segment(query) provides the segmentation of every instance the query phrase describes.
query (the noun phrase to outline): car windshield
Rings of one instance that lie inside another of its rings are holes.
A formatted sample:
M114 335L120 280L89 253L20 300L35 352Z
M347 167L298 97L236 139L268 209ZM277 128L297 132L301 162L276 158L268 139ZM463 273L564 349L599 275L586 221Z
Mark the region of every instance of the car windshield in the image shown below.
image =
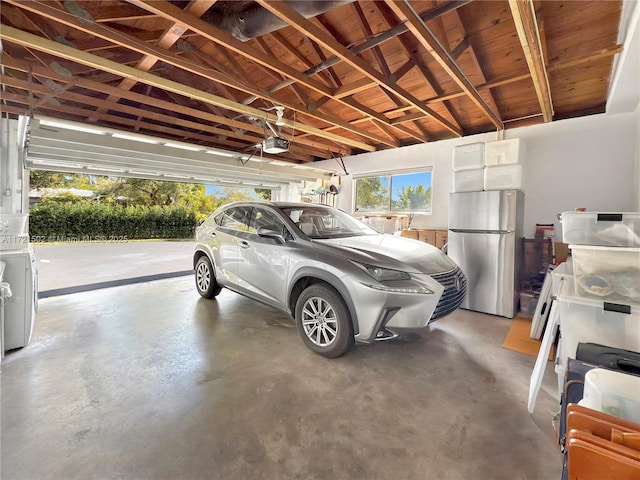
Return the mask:
M307 206L282 207L281 211L288 216L302 233L313 239L343 238L347 237L378 234L378 232L362 222L351 216L341 211L317 205L311 205Z

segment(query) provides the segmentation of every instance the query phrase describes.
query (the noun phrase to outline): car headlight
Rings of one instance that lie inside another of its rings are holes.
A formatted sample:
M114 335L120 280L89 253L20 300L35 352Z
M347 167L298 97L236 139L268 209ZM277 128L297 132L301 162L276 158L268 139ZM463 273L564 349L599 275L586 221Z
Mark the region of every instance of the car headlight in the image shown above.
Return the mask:
M380 282L390 281L409 280L412 278L408 273L400 271L374 266L363 264L357 262L353 262L353 263L367 272L371 276L375 279Z

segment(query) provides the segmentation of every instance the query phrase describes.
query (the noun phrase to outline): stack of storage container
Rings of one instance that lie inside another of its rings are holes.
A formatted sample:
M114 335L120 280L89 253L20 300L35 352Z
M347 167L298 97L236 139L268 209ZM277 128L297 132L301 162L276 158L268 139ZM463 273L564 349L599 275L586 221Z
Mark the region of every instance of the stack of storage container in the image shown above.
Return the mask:
M522 179L522 165L524 161L526 151L525 144L518 138L491 142L485 143L484 169L483 186L484 190L504 190L513 189L522 190L523 186Z
M556 364L562 406L559 433L561 444L568 445L563 439L571 437L567 428L567 408L570 403L575 403L634 422L640 421L640 376L640 334L640 213L616 213L566 212L562 215L563 242L571 244L573 276L567 274L559 288L556 313L559 321L560 335Z
M484 186L484 168L485 156L484 143L475 143L453 147L453 153L452 164L453 172L452 193L464 192L482 191Z

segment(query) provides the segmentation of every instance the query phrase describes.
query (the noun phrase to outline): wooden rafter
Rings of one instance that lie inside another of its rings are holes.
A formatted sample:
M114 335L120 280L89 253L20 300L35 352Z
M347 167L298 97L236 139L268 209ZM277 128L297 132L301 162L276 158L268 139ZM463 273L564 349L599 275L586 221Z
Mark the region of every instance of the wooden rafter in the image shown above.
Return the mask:
M552 72L570 68L576 66L590 63L605 58L610 57L622 52L623 47L620 43L604 49L571 59L552 62L547 67L547 72ZM478 90L490 89L531 79L530 73L526 73L492 80L476 86ZM428 103L433 103L440 102L465 96L465 92L458 92L444 95L425 100ZM422 114L416 113L414 114L408 114L395 120L396 123L400 123L426 117ZM405 112L408 108L384 112L387 115L397 115Z
M240 113L264 118L275 123L278 119L275 115L214 95L189 87L167 79L104 59L42 38L11 27L4 27L0 32L0 38L26 47L33 48L102 70L117 74L123 77L138 78L140 82L190 97ZM340 144L349 145L367 151L374 151L376 148L367 144L301 123L293 124L285 118L285 125L291 128L335 141Z
M549 122L553 120L554 113L548 76L545 66L545 61L543 52L543 48L535 12L532 0L509 0L509 4L520 42L524 52L526 61L529 68L542 113L545 122Z
M454 11L451 15L459 29L465 40L470 57L483 83L486 82L486 77L476 53L476 50L471 40L467 34L466 30L458 11ZM502 118L501 114L492 92L491 89L487 89L485 93L488 100L488 103L492 110L501 118ZM456 57L452 55L455 60Z
M16 0L3 0L17 6L37 13L85 32L108 40L142 54L155 56L164 62L168 63L215 82L221 83L259 98L264 98L273 103L279 104L296 111L314 117L312 113L304 110L297 105L266 94L259 90L244 84L230 75L207 68L203 68L198 64L187 61L176 54L147 44L121 32L114 32L102 25L88 24L72 15L50 6L37 1L23 2ZM387 143L386 139L336 118L328 115L324 115L317 120L335 125L362 137L371 139L379 143ZM187 23L184 16L189 14L169 4L168 9ZM195 22L201 22L206 27L215 28L195 17L189 16ZM262 59L271 58L275 62L280 63L274 57L262 54ZM152 2L156 7L167 2ZM256 55L260 56L260 52L252 50ZM366 151L374 147L367 146ZM329 87L323 86L323 91ZM358 141L359 145L365 145ZM229 37L224 33L225 38ZM313 83L319 85L317 81Z
M485 114L489 118L496 128L500 130L504 129L504 125L501 119L491 109L473 85L426 25L420 17L406 0L402 2L397 2L393 0L384 0L387 4L401 20L406 20L406 25L418 40L444 69L447 73L460 87L465 93Z
M186 31L186 28L176 23L172 23L161 35L156 42L157 47L167 50L177 42ZM201 0L197 1L193 0L186 6L186 11L188 11L193 15L200 16L206 12L217 0ZM148 71L156 64L159 59L153 55L145 54L135 67L143 71ZM123 79L118 86L121 90L130 90L137 82L133 79ZM100 114L105 112L104 107L99 107L89 120L92 121ZM110 97L107 99L117 101L117 98Z
M295 82L328 97L332 97L332 89L324 84L315 80L283 63L273 56L255 49L208 23L187 13L164 0L130 0L128 1L178 23L189 25L190 29L203 37L260 65L288 78L280 83L277 88L266 89L269 95L278 90ZM389 141L385 138L326 114L318 116L295 105L276 98L269 98L273 103L278 104L307 115L324 123L329 123L363 137L384 145L395 146L395 144L389 145ZM361 112L360 105L355 102L345 99L340 101L344 104ZM246 99L241 103L250 103L251 97L265 97L265 93L246 92L253 96ZM389 121L380 114L376 114L376 118L390 125Z
M236 132L252 132L260 136L263 132L262 127L217 115L171 102L128 91L122 93L122 98L141 105L147 105L160 110L173 111L195 119L202 119L215 124L224 125ZM59 82L73 84L88 91L99 92L109 95L119 93L117 87L106 85L96 81L73 76L62 76L48 68L32 65L28 62L9 58L5 55L1 56L2 64L11 69L24 72L32 71L38 78L50 79ZM320 143L309 138L296 137L295 141L312 152L328 152L329 148L326 144ZM193 128L192 122L182 123L182 119L173 117L169 119L173 124ZM157 117L149 116L154 114L150 113L145 117L158 121L167 122L167 117L163 114ZM255 137L246 137L246 141L253 142ZM118 104L117 109L124 109L124 105ZM221 130L214 133L229 133ZM343 151L345 155L349 151Z
M461 136L463 132L430 108L425 106L422 102L407 91L396 85L391 83L363 60L352 53L345 47L324 31L306 19L286 4L281 2L271 3L265 0L256 1L265 8L289 23L294 28L315 41L350 65L358 70L382 87L386 89L424 113L432 117L456 135Z
M397 36L405 52L414 66L416 66L427 84L436 95L441 95L442 91L439 87L433 75L421 59L415 52L415 44L407 39L408 33ZM451 117L456 127L462 130L459 119L453 114L453 110L451 106L448 102L443 102L443 106L448 115ZM391 24L392 20L391 18L392 14L390 10L383 5L378 7L380 12L387 22L387 23Z

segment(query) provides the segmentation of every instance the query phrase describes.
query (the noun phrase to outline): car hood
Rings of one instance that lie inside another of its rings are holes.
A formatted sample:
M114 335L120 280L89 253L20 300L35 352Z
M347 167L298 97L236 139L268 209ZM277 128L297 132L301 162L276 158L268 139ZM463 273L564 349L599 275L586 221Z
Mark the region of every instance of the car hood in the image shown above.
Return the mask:
M434 274L448 271L455 267L455 263L440 250L433 246L426 243L398 236L383 234L331 239L313 239L314 247L355 261L375 266L414 273Z

